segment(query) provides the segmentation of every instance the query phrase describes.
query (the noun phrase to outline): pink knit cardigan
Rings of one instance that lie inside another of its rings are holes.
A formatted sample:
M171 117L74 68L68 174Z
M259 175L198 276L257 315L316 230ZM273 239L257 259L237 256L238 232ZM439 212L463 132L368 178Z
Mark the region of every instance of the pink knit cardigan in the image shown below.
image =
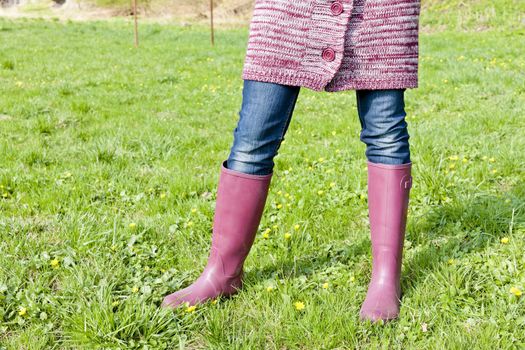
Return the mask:
M271 82L287 85L302 86L318 91L327 91L331 92L355 89L381 89L416 88L418 84L418 36L420 0L255 0L242 76L243 79Z

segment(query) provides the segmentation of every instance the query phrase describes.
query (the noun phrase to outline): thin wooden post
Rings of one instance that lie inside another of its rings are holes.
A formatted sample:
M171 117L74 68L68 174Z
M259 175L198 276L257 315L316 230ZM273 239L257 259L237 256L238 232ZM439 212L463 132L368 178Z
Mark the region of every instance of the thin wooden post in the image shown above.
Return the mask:
M133 11L134 15L134 43L136 48L137 48L139 44L138 37L138 28L137 9L137 0L132 0Z
M210 0L210 15L211 23L210 21L211 35L211 41L212 47L214 44L214 33L213 16L213 0Z

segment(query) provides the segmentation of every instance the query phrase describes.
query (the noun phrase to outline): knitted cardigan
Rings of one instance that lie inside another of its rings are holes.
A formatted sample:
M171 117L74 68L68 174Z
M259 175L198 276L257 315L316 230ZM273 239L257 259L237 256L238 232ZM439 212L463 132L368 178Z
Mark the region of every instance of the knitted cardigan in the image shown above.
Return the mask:
M354 89L385 89L416 88L418 84L418 36L420 0L255 0L242 74L243 79L277 83L287 85L302 86L318 91L327 91L331 92Z

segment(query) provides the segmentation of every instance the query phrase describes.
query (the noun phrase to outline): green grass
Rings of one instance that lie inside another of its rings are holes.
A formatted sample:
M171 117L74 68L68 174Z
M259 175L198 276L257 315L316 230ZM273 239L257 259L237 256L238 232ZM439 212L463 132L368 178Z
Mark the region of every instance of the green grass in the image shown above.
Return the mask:
M525 292L525 106L523 32L520 28L465 32L448 30L421 34L420 87L406 92L414 180L410 201L402 285L404 294L400 319L382 326L359 323L358 311L365 294L370 272L364 144L360 143L354 91L323 94L302 88L286 140L276 158L275 175L258 237L246 262L245 289L232 298L199 306L194 312L161 310L158 306L164 295L191 283L204 268L208 252L220 162L228 156L242 98L241 72L248 29L218 30L214 49L208 43L209 35L204 27L141 26L141 48L132 48L132 25L123 21L79 23L0 19L0 348L17 349L139 348L144 349L344 349L349 348L450 349L516 349L525 347L525 299L509 292L513 286ZM295 300L306 304L302 312L293 308ZM270 239L261 238L262 230L271 227Z
M495 1L479 0L421 0L422 10L421 22L423 29L431 31L447 30L454 31L477 31L489 29L503 30L514 30L521 27L522 32L525 27L525 2L518 0L499 0Z

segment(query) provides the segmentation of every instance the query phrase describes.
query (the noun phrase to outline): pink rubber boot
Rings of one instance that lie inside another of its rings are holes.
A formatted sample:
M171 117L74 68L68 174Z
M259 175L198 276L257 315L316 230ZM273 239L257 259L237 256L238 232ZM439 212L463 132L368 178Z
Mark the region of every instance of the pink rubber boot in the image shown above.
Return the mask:
M214 217L211 247L207 264L204 270L194 283L187 287L165 297L162 304L163 307L175 307L182 303L187 302L190 306L222 295L227 296L235 293L242 287L243 265L254 241L265 204L271 179L273 173L266 175L252 175L228 169L224 160L221 167Z
M369 320L375 322L380 320L387 321L398 317L399 313L401 292L400 287L401 264L410 190L412 185L411 168L412 163L396 165L379 164L368 161L368 202L372 250L372 272L367 294L360 311L360 321Z

